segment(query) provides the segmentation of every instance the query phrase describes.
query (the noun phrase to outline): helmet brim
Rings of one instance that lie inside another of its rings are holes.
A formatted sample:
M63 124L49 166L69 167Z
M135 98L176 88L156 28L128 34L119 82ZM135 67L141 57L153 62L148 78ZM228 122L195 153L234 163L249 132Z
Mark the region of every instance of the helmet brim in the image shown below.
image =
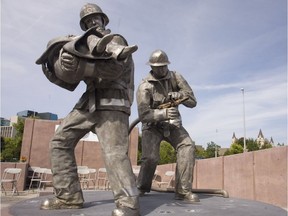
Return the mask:
M86 31L87 29L86 24L85 26L84 20L91 16L96 15L101 15L104 21L104 25L106 26L109 22L109 18L108 17L105 13L95 12L90 14L89 14L82 17L80 21L80 26L83 31Z
M162 63L152 63L148 62L145 64L152 66L162 66L169 65L170 64L169 60L168 62Z

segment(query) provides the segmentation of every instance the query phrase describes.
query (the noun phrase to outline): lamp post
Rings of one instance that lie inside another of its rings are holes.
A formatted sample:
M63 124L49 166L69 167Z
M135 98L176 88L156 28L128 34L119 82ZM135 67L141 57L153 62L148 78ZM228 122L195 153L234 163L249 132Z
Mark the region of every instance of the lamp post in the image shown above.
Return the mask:
M243 142L244 140L244 145L243 152L244 152L248 151L246 149L246 130L245 115L245 105L244 92L244 88L241 88L242 93L243 97L243 121L244 135Z
M216 159L218 154L217 143L216 143L215 143L215 157ZM218 136L217 132L218 134L218 129L216 129L216 141L217 142L218 137L217 134Z

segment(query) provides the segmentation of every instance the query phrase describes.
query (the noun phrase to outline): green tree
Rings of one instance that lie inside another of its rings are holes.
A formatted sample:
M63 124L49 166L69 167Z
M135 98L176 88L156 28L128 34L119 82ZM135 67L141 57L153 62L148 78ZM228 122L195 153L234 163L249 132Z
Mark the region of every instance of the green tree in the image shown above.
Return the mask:
M175 163L176 161L176 152L170 143L166 142L167 141L162 141L160 144L160 150L159 155L160 153L160 159L158 163L158 164L162 164ZM139 136L138 143L137 164L140 165L141 163L142 152L142 148L141 141L142 143L142 138L143 137Z
M160 144L160 160L158 164L162 164L175 163L176 161L176 152L174 148L173 148L171 144L165 141L162 141Z
M256 151L260 149L260 147L256 140L255 140L251 138L249 138L246 142L246 147L249 152L252 151Z
M21 147L21 143L20 143L16 140L12 138L4 138L4 148L2 152L1 153L1 161L10 162L14 162L19 160L20 156Z
M1 141L3 140L3 145L1 142L1 150L0 157L1 161L12 162L19 161L20 157L22 141L24 129L24 120L19 118L17 123L14 123L13 126L15 128L16 132L16 134L14 138L3 138Z
M21 138L21 141L23 136L24 130L24 126L25 120L21 118L18 118L18 119L17 123L14 123L13 126L16 130L16 134L15 138Z
M217 152L217 156L219 156L219 148L220 150L221 146L219 146L215 143L212 141L209 143L207 143L206 154L206 158L210 158L215 157L215 149Z
M242 146L243 149L244 147L244 139L242 136L241 138L237 139L234 144L237 144ZM247 141L247 140L246 139L246 141Z
M196 148L195 153L195 158L198 159L202 159L206 158L206 151L203 149Z
M251 138L247 138L249 139L246 139L246 148L248 152L253 151L259 150L260 149L260 145L257 142L257 141ZM242 137L238 139L235 143L242 146L243 150L244 148L244 138Z
M271 145L267 139L265 139L264 144L259 148L262 149L266 149L274 147L272 145L272 143Z
M230 150L229 148L230 154L236 154L243 153L243 146L239 144L235 143L233 143L230 148Z

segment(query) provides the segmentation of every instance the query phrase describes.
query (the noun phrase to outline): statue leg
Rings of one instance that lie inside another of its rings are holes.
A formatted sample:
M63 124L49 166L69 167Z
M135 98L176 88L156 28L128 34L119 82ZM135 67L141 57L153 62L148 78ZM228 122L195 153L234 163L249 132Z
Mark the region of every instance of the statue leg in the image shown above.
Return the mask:
M152 129L146 129L142 131L142 154L140 171L138 177L137 182L137 186L139 190L143 193L148 192L150 192L154 175L160 157L159 155L160 143L162 139L162 135L154 128L150 128Z
M128 46L117 44L119 43L111 42L114 36L113 34L107 34L101 38L97 37L98 36L92 35L88 36L87 41L88 46L90 51L92 55L98 56L103 55L110 55L117 60L123 60L136 51L137 51L138 47L137 45Z
M181 199L186 200L192 202L198 202L199 200L197 195L192 193L192 188L193 176L195 161L195 145L193 141L190 137L187 131L182 127L178 129L171 130L171 143L176 150L177 154L176 170L175 181L175 199Z
M107 34L101 38L96 36L97 35L92 35L88 36L87 41L87 42L89 49L90 50L92 55L96 55L97 56L103 54L106 49L107 44L110 43L114 36L113 34Z
M78 177L76 160L74 152L76 145L81 138L88 132L91 127L91 123L87 121L86 122L88 113L83 113L80 111L75 109L70 113L69 113L58 128L53 138L50 143L50 150L51 168L53 175L53 185L55 194L55 198L44 201L41 206L41 209L55 209L78 208L82 208L84 200L82 192Z
M124 60L133 53L138 50L138 46L136 45L127 46L118 44L112 41L112 42L107 45L106 53L111 53L113 57L114 58L120 61L123 60Z
M129 140L128 133L129 117L126 113L119 111L98 111L97 113L99 120L98 124L95 125L95 131L98 137L101 147L110 185L114 196L115 202L117 208L113 211L112 215L118 216L123 215L139 216L139 210L138 191L136 186L135 177L133 173L131 163L128 154Z

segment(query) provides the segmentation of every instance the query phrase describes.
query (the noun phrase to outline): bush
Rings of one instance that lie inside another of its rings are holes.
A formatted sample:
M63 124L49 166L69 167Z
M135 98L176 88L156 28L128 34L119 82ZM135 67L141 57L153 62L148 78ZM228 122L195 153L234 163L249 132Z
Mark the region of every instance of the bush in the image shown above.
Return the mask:
M10 162L14 162L19 161L20 157L22 141L23 134L24 128L24 120L20 118L16 124L13 124L13 126L16 130L16 134L14 138L5 138L1 137L1 150L0 157L1 161Z

